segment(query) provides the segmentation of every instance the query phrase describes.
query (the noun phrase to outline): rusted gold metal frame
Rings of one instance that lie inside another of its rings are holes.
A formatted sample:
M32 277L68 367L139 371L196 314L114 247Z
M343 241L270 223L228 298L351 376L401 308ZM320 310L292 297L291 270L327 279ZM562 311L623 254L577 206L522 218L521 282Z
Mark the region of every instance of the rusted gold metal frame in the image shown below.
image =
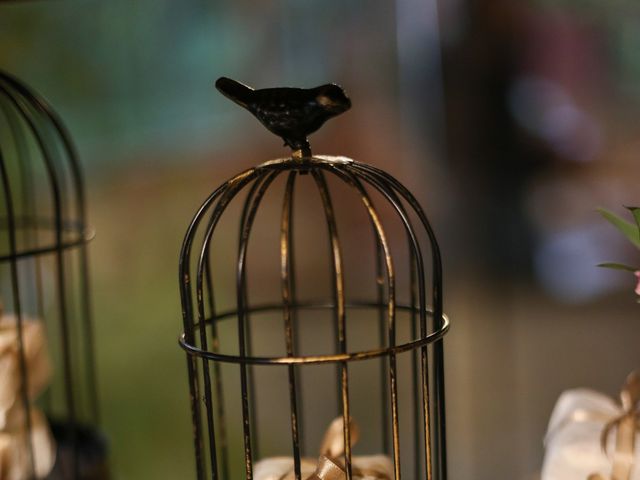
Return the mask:
M414 428L414 450L424 450L423 461L415 459L414 478L447 480L446 458L443 337L449 328L449 321L442 311L442 268L439 248L429 221L415 198L401 183L380 169L342 157L315 156L288 158L270 161L240 173L213 192L197 212L189 227L181 250L179 270L184 330L179 342L187 355L198 479L227 480L229 476L227 433L220 365L226 363L239 364L245 472L246 480L253 480L253 463L257 456L257 409L252 368L257 365L282 365L288 370L292 450L295 478L301 480L302 397L298 379L299 369L308 364L336 364L339 407L343 415L346 477L352 479L349 385L349 362L377 358L384 360L381 365L383 411L382 426L384 451L391 440L395 480L401 479L400 429L396 356L404 352L413 351L414 418L422 418L422 430ZM294 189L297 176L310 173L321 199L329 237L333 292L331 302L299 302L296 297L293 228ZM332 200L326 174L338 179L358 194L369 218L376 241L377 299L373 302L348 302L344 290L344 262ZM248 247L254 221L262 200L269 187L282 172L287 173L280 228L280 255L281 303L249 305L246 267ZM216 313L209 252L215 230L223 214L235 196L247 186L250 190L244 201L241 215L236 275L237 309ZM410 305L398 304L396 297L396 272L383 223L370 195L370 189L380 194L395 210L406 233L410 255ZM333 311L337 352L325 355L300 355L297 334L299 313L309 309L324 309ZM263 312L282 312L286 357L253 356L249 317ZM366 308L378 313L382 347L364 351L349 351L347 343L347 313L356 308ZM238 327L238 355L220 353L217 323L226 319L235 319ZM418 235L410 217L417 218L428 240L432 266L431 289L428 293L423 255ZM396 316L398 311L409 312L414 340L401 344L396 344ZM196 237L202 242L196 261L191 260ZM204 427L207 431L209 462L205 457ZM433 348L431 366L428 348ZM191 283L196 283L194 298Z

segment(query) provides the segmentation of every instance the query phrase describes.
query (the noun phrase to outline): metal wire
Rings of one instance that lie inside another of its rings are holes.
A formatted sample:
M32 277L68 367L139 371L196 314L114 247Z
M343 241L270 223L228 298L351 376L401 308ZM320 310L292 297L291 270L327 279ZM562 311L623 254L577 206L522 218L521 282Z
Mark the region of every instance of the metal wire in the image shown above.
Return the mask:
M293 251L293 232L292 228L293 208L293 193L297 172L291 171L288 177L282 210L280 246L281 252L281 273L283 308L283 315L287 356L294 357L294 337L293 332L294 326L292 305L295 304L295 289ZM301 470L299 424L298 408L301 403L295 368L292 364L288 368L292 444L294 463L294 472L296 480L301 480Z
M344 468L348 480L354 478L352 445L349 363L380 358L381 398L380 432L383 450L393 457L394 480L400 480L403 469L401 443L412 436L400 431L400 415L413 416L416 426L422 416L421 428L413 428L413 455L412 478L446 480L446 461L444 415L444 382L442 338L449 328L449 322L442 310L442 274L440 254L433 230L416 199L395 179L379 169L340 157L306 157L271 161L245 171L215 190L197 212L188 228L181 250L179 272L184 331L179 341L187 356L198 480L203 480L209 467L212 479L229 478L229 452L226 446L227 418L222 407L222 393L241 402L245 479L253 479L255 462L259 457L257 435L257 391L250 372L254 365L282 366L287 369L292 468L296 480L303 480L301 466L304 408L299 379L307 365L333 364L337 367L338 412L343 418ZM295 189L298 176L309 174L320 198L328 236L332 292L329 299L301 302L296 295L296 283L294 221ZM371 225L375 243L375 300L349 300L345 287L345 262L329 180L344 184L357 195ZM281 172L287 172L280 218L280 298L275 303L250 304L247 279L248 247L255 218L263 198ZM214 232L232 200L247 186L249 191L242 204L236 273L236 309L216 312L210 258ZM373 192L390 205L400 221L407 239L409 266L409 304L398 303L396 268L383 219L372 197ZM333 312L335 352L316 355L302 355L299 344L300 317L313 310ZM282 314L285 351L283 356L255 356L251 347L250 316L270 312ZM349 313L355 310L374 312L379 331L380 347L359 351L350 350L347 339ZM238 354L225 353L220 349L217 324L226 321L237 321ZM220 374L220 365L225 363L240 365L240 390L237 394L224 387ZM421 240L412 220L416 218L427 239L432 262L429 301ZM412 409L403 412L399 400L398 377L411 377ZM409 314L411 339L403 343L397 341L397 312ZM412 351L410 373L398 368L397 355ZM213 371L218 409L214 412L210 376ZM205 456L203 428L208 431L209 455ZM193 265L197 284L195 299L191 290ZM196 241L199 240L197 263L191 260ZM213 336L212 348L207 343L207 327ZM225 448L216 449L216 441L224 441ZM218 478L219 463L226 473ZM433 365L429 360L429 352L433 347ZM198 344L195 332L200 332Z
M441 328L444 324L442 310L442 267L440 250L436 240L434 232L422 208L410 191L394 178L385 172L372 166L354 162L354 167L373 172L379 176L383 182L388 182L409 204L418 217L428 235L432 251L433 263L433 283L431 300L434 307L434 319L436 323L433 328ZM435 374L434 391L437 411L441 413L435 417L435 444L437 453L436 458L436 468L439 473L439 478L447 479L448 475L446 459L446 412L444 382L444 347L441 341L434 343L434 368ZM425 394L428 393L428 380L425 380ZM426 352L423 352L423 365L426 363ZM423 367L423 373L427 368Z
M63 392L64 415L53 420L61 422L63 434L70 444L68 464L65 478L79 478L81 473L77 432L84 425L97 425L99 408L95 377L95 361L87 250L87 244L93 235L86 226L84 182L74 146L62 121L45 100L16 78L0 70L0 120L6 123L7 140L15 146L8 155L9 149L0 147L0 171L4 216L0 218L0 232L8 238L8 250L0 249L0 264L9 264L12 289L9 299L17 322L23 407L30 413L31 402L26 392L28 376L23 345L23 326L26 315L30 313L57 325L60 331L60 364L56 366L62 371L62 385L53 384L52 389L61 387ZM43 282L44 262L51 262L54 283ZM48 315L44 307L45 296L55 299L55 315ZM31 444L27 449L31 465L31 476L35 477L35 460ZM26 440L31 438L31 414L25 416ZM44 175L45 182L42 186L35 178L38 172ZM72 258L77 262L77 272L69 268ZM51 213L41 213L43 204L51 207ZM49 235L45 243L41 238L45 231ZM51 401L45 401L45 407L51 407ZM72 339L72 329L79 335ZM104 445L96 433L96 441Z
M347 352L346 312L345 307L344 276L343 269L342 250L338 236L335 216L331 199L325 179L320 170L313 169L312 173L321 197L330 239L330 248L332 260L332 270L333 298L335 322L337 337L337 351L343 354ZM347 480L352 480L352 462L350 420L348 367L346 361L342 361L339 367L339 374L340 394L343 422L343 430L345 457L345 467Z
M23 328L23 319L22 310L19 292L19 275L16 257L10 259L10 265L11 287L14 300L13 305L17 321L17 330L19 357L20 374L21 378L20 393L21 399L26 411L25 428L28 434L25 439L29 460L29 467L32 476L35 476L35 463L31 433L32 431L30 404L28 393L28 372L26 363ZM8 174L4 158L0 151L0 173L5 200L9 230L8 234L9 238L9 248L10 254L16 251L16 234L14 222L14 210Z
M427 329L425 310L425 281L423 259L419 243L405 209L393 190L388 188L387 184L374 176L363 173L364 178L380 192L384 195L387 200L393 205L402 221L409 241L411 256L416 262L415 266L418 273L418 282L420 322L420 336L425 337ZM422 347L421 354L422 394L423 400L422 413L425 441L425 463L428 479L432 474L432 459L431 436L429 425L430 409L428 365L428 354L426 347ZM413 292L416 287L412 282L411 288L413 305Z

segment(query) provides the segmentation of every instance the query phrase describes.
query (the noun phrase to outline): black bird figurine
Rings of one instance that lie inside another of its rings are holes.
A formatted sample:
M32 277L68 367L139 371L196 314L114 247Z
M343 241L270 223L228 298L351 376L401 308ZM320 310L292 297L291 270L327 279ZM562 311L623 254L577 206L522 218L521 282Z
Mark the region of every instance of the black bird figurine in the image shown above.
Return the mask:
M310 147L307 136L319 129L327 120L348 110L351 106L351 102L341 87L335 84L328 84L309 89L281 87L281 88L254 89L229 78L221 77L216 82L216 88L224 95L253 114L268 130L282 138L287 145L304 156L310 156Z

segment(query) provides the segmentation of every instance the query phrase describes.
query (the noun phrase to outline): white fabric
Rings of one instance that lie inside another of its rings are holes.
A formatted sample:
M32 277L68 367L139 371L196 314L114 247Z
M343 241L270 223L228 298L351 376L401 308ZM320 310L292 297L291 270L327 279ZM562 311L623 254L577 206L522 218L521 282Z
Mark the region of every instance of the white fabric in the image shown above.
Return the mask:
M331 422L325 433L320 450L320 459L301 458L301 476L304 480L321 478L323 480L346 480L346 475L342 470L345 443L343 429L344 423L342 417L338 417ZM374 455L370 456L356 456L352 457L353 480L387 480L394 477L393 464L390 458L384 455ZM254 474L254 480L295 480L293 457L272 457L260 461L255 465ZM359 439L360 430L355 420L349 419L351 446L355 445Z
M259 461L254 468L254 480L280 480L289 472L293 472L294 466L293 458L289 457L272 457ZM301 461L301 467L302 477L306 479L314 473L316 468L316 459L303 458Z
M589 389L577 389L564 392L558 400L551 415L545 443L545 454L541 480L586 480L589 475L599 473L609 479L612 464L601 448L601 434L607 422L621 414L620 406L608 396ZM613 452L615 448L615 433L608 440L608 451ZM632 472L631 480L640 480L640 466ZM640 438L636 435L636 444L640 446Z
M259 461L254 468L254 480L291 480L295 479L293 460L291 457L272 457ZM394 478L393 463L390 458L384 455L373 455L371 456L357 456L353 457L353 466L360 469L381 472L382 476L368 476L362 477L355 475L353 476L354 480L378 480L381 478ZM301 473L303 479L307 479L313 475L318 464L318 459L301 458Z

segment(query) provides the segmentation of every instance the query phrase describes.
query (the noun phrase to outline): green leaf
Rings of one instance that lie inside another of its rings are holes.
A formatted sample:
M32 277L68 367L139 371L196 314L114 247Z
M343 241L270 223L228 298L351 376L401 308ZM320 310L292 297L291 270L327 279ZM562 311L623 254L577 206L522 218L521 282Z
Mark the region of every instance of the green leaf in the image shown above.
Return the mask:
M640 248L640 230L637 225L635 225L625 220L613 213L603 208L598 208L597 211L608 221L613 225L631 241L636 247Z
M625 206L632 214L636 223L638 230L640 236L640 207L629 206Z
M613 262L605 262L607 263L603 263L596 265L599 267L615 269L619 270L623 270L631 272L634 272L638 270L638 268L636 268L622 264Z

